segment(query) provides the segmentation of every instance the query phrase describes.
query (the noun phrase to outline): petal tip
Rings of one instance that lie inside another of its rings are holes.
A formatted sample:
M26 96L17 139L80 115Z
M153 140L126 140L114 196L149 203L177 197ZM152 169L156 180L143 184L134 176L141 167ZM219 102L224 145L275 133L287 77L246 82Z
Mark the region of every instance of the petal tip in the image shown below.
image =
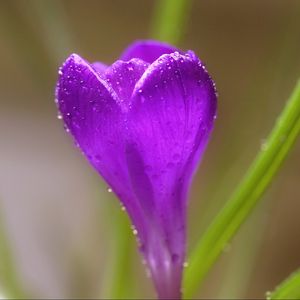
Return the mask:
M149 63L151 63L157 59L159 57L164 54L171 53L176 51L180 51L180 50L173 46L164 42L162 42L154 40L144 40L140 39L142 40L136 40L125 49L121 56L121 59L125 61L135 57L135 58L139 58Z

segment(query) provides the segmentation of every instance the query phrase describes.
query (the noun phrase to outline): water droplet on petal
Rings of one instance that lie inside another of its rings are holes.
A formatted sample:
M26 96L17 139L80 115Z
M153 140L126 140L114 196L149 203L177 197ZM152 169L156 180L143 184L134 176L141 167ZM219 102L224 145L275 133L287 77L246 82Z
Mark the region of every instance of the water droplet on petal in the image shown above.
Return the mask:
M184 268L187 268L189 264L187 263L189 262L184 262L183 265Z
M67 133L71 132L70 131L70 129L65 125L64 124L64 128Z
M62 115L60 114L58 114L57 117L60 121L62 119Z
M138 233L138 232L134 225L131 225L131 228L134 235L137 235Z
M95 157L95 162L98 163L101 161L101 156L99 155L95 155L94 159Z
M112 189L110 188L109 188L106 190L110 193L112 193Z

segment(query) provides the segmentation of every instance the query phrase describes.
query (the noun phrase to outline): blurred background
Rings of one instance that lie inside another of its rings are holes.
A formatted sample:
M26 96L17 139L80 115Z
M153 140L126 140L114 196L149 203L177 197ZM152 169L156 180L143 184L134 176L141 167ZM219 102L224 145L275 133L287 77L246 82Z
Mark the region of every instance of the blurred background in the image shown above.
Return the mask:
M141 262L132 233L128 228L126 259L118 257L118 226L128 226L128 221L115 196L107 191L107 187L74 145L58 119L54 99L54 89L59 65L73 51L91 61L113 62L127 45L137 39L152 37L156 1L148 0L88 0L84 1L72 0L0 0L0 219L1 223L0 268L0 294L8 295L11 290L20 297L37 298L91 298L108 297L111 289L116 289L111 281L115 264L121 261L128 270L128 283L122 294L129 298L154 298L154 290ZM193 49L206 64L216 83L219 94L219 110L215 130L202 164L194 180L189 207L189 251L193 247L212 218L228 198L267 136L300 74L300 0L226 0L195 1L190 2L190 11L178 46L184 49ZM210 273L198 297L209 298L264 298L266 291L271 290L300 265L299 213L300 207L300 140L261 203L232 242L225 249L221 258Z

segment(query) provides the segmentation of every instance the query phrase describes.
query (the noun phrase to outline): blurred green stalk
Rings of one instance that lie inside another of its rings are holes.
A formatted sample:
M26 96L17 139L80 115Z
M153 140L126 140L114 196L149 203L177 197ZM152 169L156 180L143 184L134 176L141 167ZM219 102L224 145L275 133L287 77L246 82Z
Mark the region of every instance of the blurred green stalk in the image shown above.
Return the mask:
M158 0L156 5L153 19L152 32L151 36L156 39L174 44L178 44L184 30L188 15L188 11L191 4L191 0Z
M17 273L11 251L11 246L7 237L5 228L3 220L0 215L0 259L1 257L0 266L0 270L1 288L3 288L3 292L5 297L9 298L20 299L25 299L27 298L20 282Z
M285 108L276 123L274 128L266 142L262 145L261 149L246 175L229 200L206 231L196 247L189 260L189 267L185 270L184 285L184 294L186 298L190 298L200 285L218 257L244 221L248 218L252 210L258 202L276 174L279 170L282 163L291 149L300 132L300 80L294 90Z
M110 219L110 223L113 225L109 233L112 242L109 246L110 252L105 271L104 269L105 276L102 288L101 298L108 299L122 299L132 297L132 278L131 273L132 257L133 253L132 249L133 241L133 235L130 228L130 222L125 212L120 209L116 209L116 205L108 205Z
M272 292L268 292L266 296L268 300L273 300L294 299L300 299L300 269L292 274L286 279Z

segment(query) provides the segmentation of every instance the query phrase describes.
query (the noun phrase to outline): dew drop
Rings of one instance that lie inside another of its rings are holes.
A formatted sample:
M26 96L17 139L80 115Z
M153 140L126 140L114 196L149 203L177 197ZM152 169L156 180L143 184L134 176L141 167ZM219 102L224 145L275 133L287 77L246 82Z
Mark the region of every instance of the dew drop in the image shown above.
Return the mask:
M111 188L107 188L107 191L110 193L112 193L112 189Z
M60 114L58 114L57 117L60 121L62 119L62 115Z
M189 266L188 262L186 260L183 264L183 267L186 268Z
M134 225L131 225L131 228L134 235L137 235L138 233L138 232Z
M261 142L261 148L260 146L261 150L262 151L266 151L268 149L268 145L267 141L263 139Z
M95 162L98 163L101 161L101 156L99 155L95 155L94 159L95 157Z
M64 128L67 133L71 132L70 131L70 129L65 125L64 124Z

